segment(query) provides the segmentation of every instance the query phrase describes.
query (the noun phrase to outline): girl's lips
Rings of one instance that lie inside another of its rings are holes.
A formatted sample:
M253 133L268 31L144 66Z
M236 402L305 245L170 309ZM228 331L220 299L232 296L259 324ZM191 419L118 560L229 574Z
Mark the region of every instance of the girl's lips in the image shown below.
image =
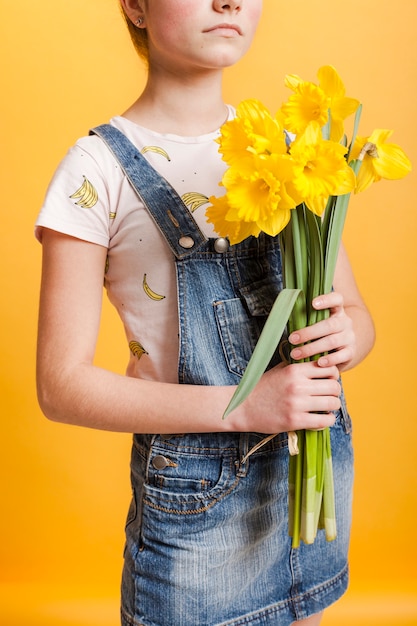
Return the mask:
M235 24L223 23L212 26L204 31L205 32L209 32L222 31L226 34L227 30L231 34L239 35L243 34L239 26Z

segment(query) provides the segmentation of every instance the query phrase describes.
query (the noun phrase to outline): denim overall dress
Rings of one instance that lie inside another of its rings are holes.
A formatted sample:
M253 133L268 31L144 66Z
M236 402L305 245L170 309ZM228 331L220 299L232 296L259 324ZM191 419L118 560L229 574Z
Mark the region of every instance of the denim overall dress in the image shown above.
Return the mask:
M281 434L247 457L248 452L266 436L259 433L221 433L166 435L134 435L131 461L132 499L127 519L122 592L121 620L123 626L229 626L252 625L287 626L322 610L339 598L346 589L348 577L347 558L351 509L352 455L349 417L344 403L331 430L335 482L338 537L327 543L322 530L313 545L302 545L293 551L288 533L288 457L287 434ZM158 174L125 136L112 126L105 125L92 130L105 141L165 237L177 269L179 318L179 383L206 385L235 385L239 382L273 303L282 285L279 239L263 235L232 246L222 239L206 239L189 211L170 184Z

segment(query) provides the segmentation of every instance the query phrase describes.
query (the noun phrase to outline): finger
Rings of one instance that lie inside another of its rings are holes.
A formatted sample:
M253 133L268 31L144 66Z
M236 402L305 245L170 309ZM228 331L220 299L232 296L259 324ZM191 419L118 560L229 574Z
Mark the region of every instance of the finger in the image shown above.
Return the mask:
M313 299L312 303L313 307L317 310L329 309L333 309L343 307L344 301L343 295L337 292L332 292L328 294L324 294L320 295Z
M295 331L290 334L287 340L293 345L298 345L324 338L327 336L334 335L344 331L346 325L345 320L345 316L338 316L334 315L324 320L323 320L314 324Z
M327 380L328 379L337 381L339 377L339 372L336 366L332 365L319 367L317 361L310 361L308 362L291 364L286 366L287 371L293 371L295 376L298 369L301 372L305 381Z
M329 412L309 412L301 414L299 416L294 422L293 426L293 430L309 429L310 430L321 430L325 428L330 427L335 423L335 415L333 411Z
M308 428L311 430L322 430L326 428L334 425L336 419L334 411L329 413L309 413L309 421L311 421L311 427L309 424Z
M295 347L290 353L291 359L298 360L307 359L319 355L323 355L330 352L338 351L346 347L346 342L341 334L330 335L303 345ZM335 364L336 362L330 361L329 364Z
M331 388L337 396L341 392L339 387L334 388L334 384L336 381L336 385L339 385L338 380L340 375L338 368L334 365L320 367L316 361L313 361L307 364L313 366L310 378L315 381L319 380L326 381L326 380L331 381L332 386Z
M346 347L337 351L321 356L317 361L318 367L327 367L331 365L339 366L343 364L348 363L353 357L353 349L350 347Z
M336 410L339 408L338 404L334 405L334 398L338 401L341 393L341 386L337 379L333 378L327 378L325 379L314 379L311 381L310 396L307 401L310 402L311 398L315 398L314 405L308 407L310 411L312 410L329 411ZM326 404L330 398L332 404L328 405ZM324 406L322 403L324 398Z

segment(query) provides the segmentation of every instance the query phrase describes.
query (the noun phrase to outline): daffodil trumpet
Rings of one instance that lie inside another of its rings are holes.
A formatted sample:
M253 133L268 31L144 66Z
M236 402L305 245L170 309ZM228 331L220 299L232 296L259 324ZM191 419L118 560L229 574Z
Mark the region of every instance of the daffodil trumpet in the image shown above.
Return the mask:
M207 217L220 236L229 238L231 244L235 244L250 236L257 237L262 232L272 236L279 235L283 262L283 289L276 299L241 381L224 414L224 418L249 395L266 369L284 333L314 324L329 315L329 311L316 311L311 304L314 296L331 292L338 254L351 193L364 190L372 183L383 179L400 179L411 170L410 162L400 147L387 141L393 131L377 129L369 137L358 137L358 129L362 107L358 100L346 96L344 84L333 66L324 66L318 70L319 84L303 81L298 75L287 75L285 83L293 92L274 117L258 100L246 100L238 105L235 118L222 126L219 151L229 166L221 182L225 189L225 195L210 198L211 205L207 211ZM302 542L313 543L319 529L323 529L327 540L333 540L337 535L331 447L330 428L318 431L304 430L288 433L289 459L288 491L289 495L289 532L294 549ZM345 135L344 122L351 114L355 114L351 142Z

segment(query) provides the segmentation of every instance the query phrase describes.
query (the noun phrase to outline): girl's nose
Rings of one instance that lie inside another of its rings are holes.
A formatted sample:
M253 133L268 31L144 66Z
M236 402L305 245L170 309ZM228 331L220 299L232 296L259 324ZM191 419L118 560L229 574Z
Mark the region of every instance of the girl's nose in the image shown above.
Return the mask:
M229 0L227 3L223 0L215 0L214 4L217 11L228 11L226 10L235 11L240 11L243 0Z

